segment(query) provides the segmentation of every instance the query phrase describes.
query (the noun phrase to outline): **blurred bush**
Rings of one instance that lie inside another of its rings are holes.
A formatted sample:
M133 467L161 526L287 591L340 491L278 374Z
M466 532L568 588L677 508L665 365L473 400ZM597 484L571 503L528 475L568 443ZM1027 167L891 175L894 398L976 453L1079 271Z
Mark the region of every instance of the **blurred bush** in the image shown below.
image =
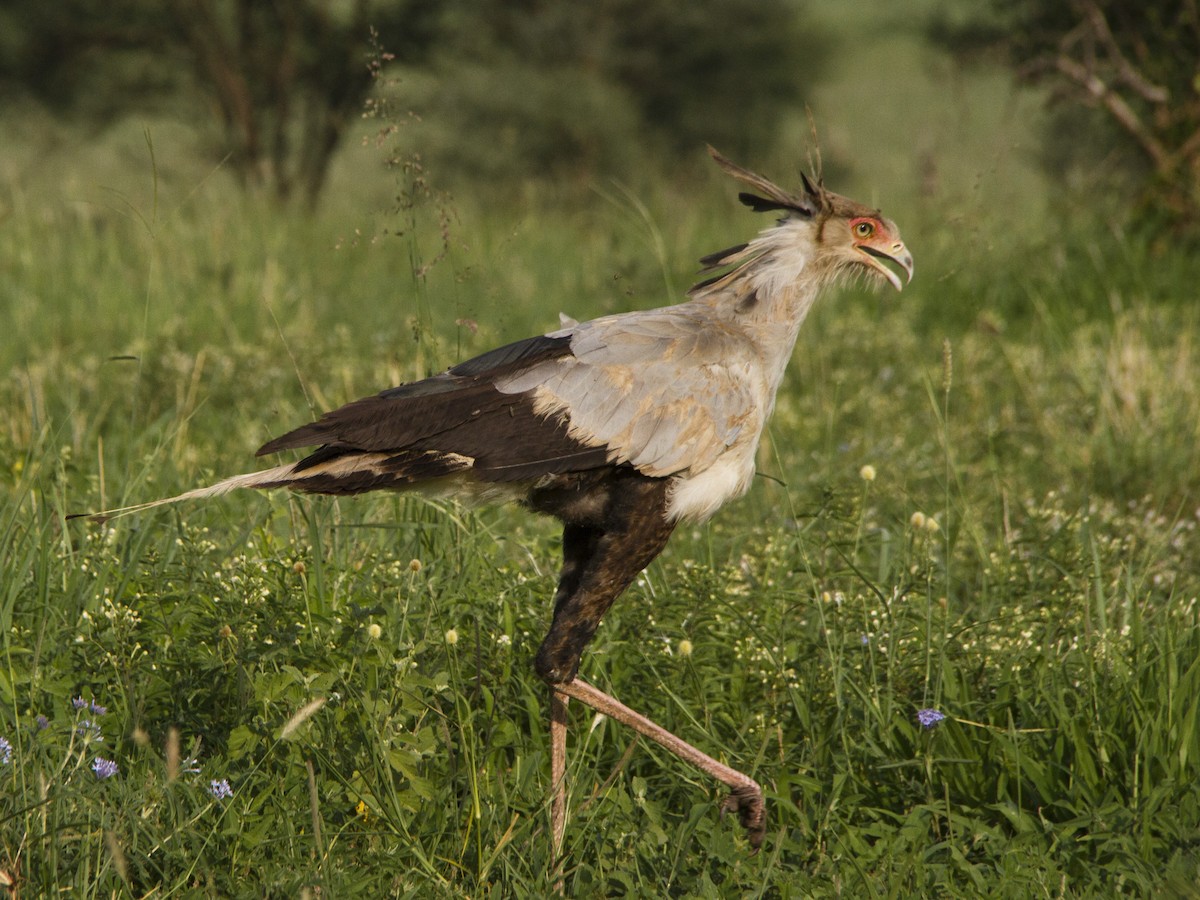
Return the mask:
M129 114L172 114L192 123L201 122L205 153L230 167L244 185L265 188L282 200L297 195L314 200L323 188L331 158L378 85L387 87L408 122L420 119L421 129L405 133L409 148L436 158L460 175L488 179L553 175L584 176L628 170L649 151L662 158L708 141L736 154L770 145L820 73L822 40L803 30L798 0L705 0L683 5L664 0L599 0L590 3L541 0L370 0L274 2L251 0L116 0L97 6L89 0L11 0L0 12L0 97L34 99L62 117L102 128Z
M1132 210L1140 222L1189 230L1200 226L1200 48L1200 17L1195 4L1158 0L993 0L971 8L950 6L931 28L932 38L967 61L997 56L1009 64L1021 81L1047 88L1052 111L1044 138L1043 161L1052 175L1095 196L1109 195L1111 205L1126 213Z
M821 41L803 31L800 6L789 0L705 0L684 5L658 0L600 0L590 3L561 3L542 0L460 0L446 17L443 46L435 68L436 80L423 106L427 117L452 130L452 140L441 142L447 156L468 171L489 176L499 174L589 173L626 167L648 149L658 158L693 151L707 141L741 156L775 141L781 121L797 110L816 79L822 63Z

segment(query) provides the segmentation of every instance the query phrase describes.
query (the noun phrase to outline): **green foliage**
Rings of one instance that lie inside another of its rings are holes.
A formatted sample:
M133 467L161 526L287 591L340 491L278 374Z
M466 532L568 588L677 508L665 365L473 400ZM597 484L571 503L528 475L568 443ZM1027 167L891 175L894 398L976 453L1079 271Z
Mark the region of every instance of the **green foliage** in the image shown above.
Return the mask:
M255 0L202 0L164 4L151 0L119 0L99 6L87 0L15 0L0 12L0 92L37 100L59 115L100 129L125 116L172 115L194 127L212 159L230 170L245 187L266 188L281 200L296 195L313 202L324 188L331 158L365 108L387 104L411 116L403 156L417 145L446 172L478 180L627 173L651 154L632 152L654 148L653 158L668 158L713 142L736 154L770 146L796 115L822 68L821 36L802 26L801 10L793 0L705 0L681 6L668 0L611 0L583 3L372 0L350 3L262 3Z
M801 10L789 0L708 0L687 4L618 0L584 4L547 3L542 0L471 2L451 4L438 87L428 108L438 120L449 114L459 136L468 127L477 139L456 142L461 163L486 174L502 163L520 175L608 170L615 155L653 140L659 158L692 150L707 141L739 154L771 144L778 136L780 125L812 88L824 62L821 35L804 26ZM490 133L501 140L479 140Z
M1193 259L1126 238L1058 233L1056 249L961 263L961 247L936 232L909 234L922 273L898 303L847 292L813 312L783 388L751 495L706 526L683 530L608 616L584 662L586 677L765 784L771 821L764 851L753 857L712 784L655 747L572 707L566 862L552 869L547 832L546 690L528 665L548 621L557 531L523 514L392 497L339 500L239 495L92 526L64 514L152 498L247 468L260 441L321 409L556 324L558 309L579 317L664 302L663 284L686 285L696 255L745 237L757 223L728 196L649 194L640 208L598 202L588 211L459 203L450 241L417 190L399 228L351 212L307 221L257 207L218 185L132 192L111 206L34 204L16 182L3 185L9 247L0 305L9 312L0 357L0 731L14 751L0 767L0 872L28 895L79 893L416 896L546 896L561 876L570 895L777 896L1172 896L1192 890L1200 865L1200 621L1200 447ZM119 773L102 781L91 768L97 755L117 762ZM915 714L929 707L947 718L925 730ZM234 796L220 800L209 789L225 778ZM108 710L75 710L76 696Z
M1195 174L1200 164L1200 107L1195 62L1200 53L1200 19L1194 6L1163 0L1149 3L1126 0L1080 0L1066 4L1052 0L1022 0L1018 2L995 2L967 13L957 10L932 23L932 37L971 59L984 49L999 53L1025 82L1049 86L1058 111L1047 122L1045 159L1058 177L1069 177L1087 192L1114 192L1112 206L1124 213L1131 204L1138 218L1156 226L1166 224L1194 228L1200 220L1200 195Z
M428 53L435 18L429 4L417 0L336 4L310 2L262 3L251 0L203 0L163 4L152 0L119 0L99 5L86 0L68 0L52 4L15 0L0 15L12 52L0 55L0 88L34 97L57 111L95 124L130 114L169 110L192 122L199 106L213 112L213 157L227 165L246 187L268 188L283 201L297 193L312 203L321 192L331 159L349 125L358 117L383 60L367 65L374 43L385 42L391 58L417 59Z

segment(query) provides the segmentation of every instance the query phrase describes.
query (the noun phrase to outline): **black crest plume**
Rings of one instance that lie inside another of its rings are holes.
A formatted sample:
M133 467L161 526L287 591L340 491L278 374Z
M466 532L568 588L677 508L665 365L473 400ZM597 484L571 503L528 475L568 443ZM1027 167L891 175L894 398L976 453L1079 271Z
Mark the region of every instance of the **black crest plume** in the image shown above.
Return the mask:
M754 193L742 192L738 195L741 202L756 212L786 211L797 213L806 217L813 217L826 205L824 188L818 183L814 185L807 175L802 174L805 196L797 196L786 191L759 175L737 165L709 145L708 150L711 156L724 171L739 181L755 189Z

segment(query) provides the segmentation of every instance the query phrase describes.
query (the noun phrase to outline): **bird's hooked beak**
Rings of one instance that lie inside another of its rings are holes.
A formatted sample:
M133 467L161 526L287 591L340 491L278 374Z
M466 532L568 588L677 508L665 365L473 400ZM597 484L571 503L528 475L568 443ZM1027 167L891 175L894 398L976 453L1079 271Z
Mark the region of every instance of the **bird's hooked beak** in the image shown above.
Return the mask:
M863 255L863 263L884 276L899 292L905 283L911 282L914 266L913 258L902 241L896 240L886 241L868 240L854 244ZM885 260L894 264L903 270L906 276L904 283L894 269L885 264Z

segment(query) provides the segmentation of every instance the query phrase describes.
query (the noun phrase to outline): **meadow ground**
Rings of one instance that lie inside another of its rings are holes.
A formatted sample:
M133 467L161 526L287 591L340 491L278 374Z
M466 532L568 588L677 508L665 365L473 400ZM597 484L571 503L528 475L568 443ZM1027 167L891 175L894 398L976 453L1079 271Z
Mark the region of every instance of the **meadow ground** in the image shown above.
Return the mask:
M901 296L844 291L826 300L804 329L764 445L755 489L705 526L683 530L609 615L583 664L586 677L756 778L767 788L770 824L763 851L752 856L713 784L617 726L573 711L566 861L552 871L547 834L546 692L528 664L545 627L557 564L557 530L521 513L394 497L337 500L249 494L91 525L64 516L165 495L254 467L255 447L316 412L555 325L560 311L579 317L661 304L682 294L699 255L747 238L760 223L715 179L697 194L666 188L638 203L617 188L568 205L455 200L446 220L433 199L371 220L345 202L310 220L262 208L214 180L157 184L145 162L140 183L95 202L47 203L11 178L3 186L4 237L0 372L0 874L27 895L187 895L539 896L561 879L574 896L1156 896L1193 894L1200 874L1200 383L1195 255L1084 223L1002 240L982 228L884 201L917 256L917 279ZM917 717L929 708L946 717L928 728Z

